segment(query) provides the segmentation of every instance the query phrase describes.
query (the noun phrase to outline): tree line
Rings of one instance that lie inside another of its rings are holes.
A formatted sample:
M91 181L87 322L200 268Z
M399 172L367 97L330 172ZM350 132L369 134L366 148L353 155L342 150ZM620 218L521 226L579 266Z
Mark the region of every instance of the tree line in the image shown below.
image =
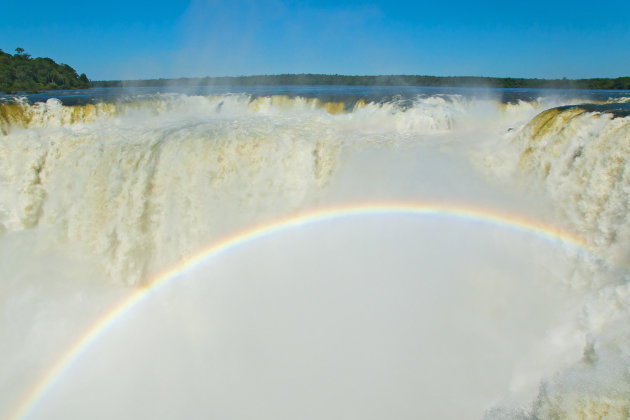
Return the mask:
M362 76L315 74L282 74L278 75L267 75L224 77L187 78L169 79L153 79L117 81L91 81L91 87L155 87L175 85L196 86L216 85L243 86L269 85L273 86L286 85L327 85L372 86L412 86L435 87L478 87L501 88L564 89L581 89L630 90L630 77L608 78L573 79L504 78L484 77L454 76L443 77L437 76L402 75Z
M22 91L30 93L42 90L71 89L79 89L93 87L155 87L175 85L194 86L223 85L231 86L284 85L335 85L358 86L412 86L435 87L478 87L501 88L525 88L630 90L630 77L577 79L500 78L490 77L454 76L389 75L370 76L315 74L291 74L192 78L129 80L89 81L84 73L79 76L73 68L65 64L58 64L50 58L33 58L21 48L16 48L16 53L12 55L0 50L0 92L13 93Z
M45 57L33 58L21 48L16 48L16 53L12 55L7 53L0 49L0 92L10 93L21 92L34 93L41 90L75 89L90 88L90 82L84 73L79 76L73 68L65 64L58 64L52 59Z

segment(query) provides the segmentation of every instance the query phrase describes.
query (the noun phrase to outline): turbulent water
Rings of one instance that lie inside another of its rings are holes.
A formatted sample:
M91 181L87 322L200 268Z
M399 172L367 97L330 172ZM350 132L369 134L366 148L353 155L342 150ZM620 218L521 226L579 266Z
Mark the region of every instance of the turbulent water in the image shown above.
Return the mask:
M3 98L0 108L0 418L54 419L223 418L629 418L630 402L630 93L362 88L257 88L242 91L226 89L209 92L92 91L59 97ZM231 249L200 264L127 311L78 355L63 359L113 307L198 251L246 229L329 208L359 208L367 203L386 205L439 203L455 210L450 214L358 214L295 227ZM552 226L583 238L586 252L538 234L491 222L502 214L528 219L533 225ZM460 215L469 207L485 209L489 223L472 222Z

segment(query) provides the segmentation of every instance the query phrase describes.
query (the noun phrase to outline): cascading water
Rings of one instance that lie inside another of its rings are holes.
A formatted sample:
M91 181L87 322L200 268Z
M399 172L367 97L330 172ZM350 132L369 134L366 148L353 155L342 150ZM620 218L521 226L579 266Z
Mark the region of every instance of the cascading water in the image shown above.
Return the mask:
M4 418L270 418L477 418L627 416L630 398L627 253L628 249L626 155L630 123L621 98L607 104L583 106L579 98L530 97L505 104L489 95L436 92L375 98L352 93L331 98L277 95L223 94L218 95L154 94L68 107L55 99L33 105L25 100L0 104L0 304L3 309L0 321L0 415ZM229 252L203 257L198 265L114 318L110 309L145 287L152 290L155 278L211 244L257 226L273 226L288 218L332 208L357 216L337 217L273 232L261 239L239 241ZM449 211L398 215L393 209L405 203L423 206L439 204ZM585 239L583 251L557 244L572 242L570 231ZM391 209L367 215L358 210L369 204ZM483 218L470 220L468 207L482 209ZM501 215L517 215L531 221L523 224ZM117 320L98 332L103 319ZM89 346L80 339L93 330Z
M533 411L537 418L627 418L629 414L630 330L630 290L628 286L628 226L629 181L627 168L630 134L630 108L626 107L627 98L620 98L605 104L587 104L552 108L539 114L529 122L507 136L512 158L506 160L514 179L526 180L531 190L539 191L551 198L558 216L589 241L599 254L605 256L609 264L619 268L611 275L610 269L591 271L580 278L571 278L569 285L585 294L580 320L581 326L587 337L582 360L568 369L559 371L543 383Z

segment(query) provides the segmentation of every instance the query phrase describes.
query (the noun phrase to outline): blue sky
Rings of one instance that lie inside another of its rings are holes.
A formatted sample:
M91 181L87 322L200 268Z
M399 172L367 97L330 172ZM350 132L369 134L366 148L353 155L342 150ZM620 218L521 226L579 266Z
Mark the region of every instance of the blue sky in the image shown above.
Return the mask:
M67 63L93 80L296 73L462 75L511 77L574 78L630 76L630 1L486 1L445 0L428 2L420 1L260 0L124 1L118 0L78 2L62 0L48 1L31 0L4 4L0 31L0 48L11 53L19 46L35 57L48 56L59 62Z

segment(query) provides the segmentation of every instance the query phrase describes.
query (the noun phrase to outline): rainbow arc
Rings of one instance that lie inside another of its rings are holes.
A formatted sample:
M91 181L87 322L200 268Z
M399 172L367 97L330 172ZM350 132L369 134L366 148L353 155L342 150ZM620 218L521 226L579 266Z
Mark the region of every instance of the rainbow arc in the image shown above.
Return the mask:
M399 216L433 217L459 220L465 223L474 223L491 226L534 237L597 259L602 260L588 245L584 239L566 230L525 217L457 203L369 203L345 205L318 209L287 217L244 230L226 237L201 250L176 266L157 275L140 288L120 302L103 316L76 341L39 380L14 410L9 420L18 420L27 418L41 400L72 367L75 362L112 328L124 320L124 316L144 301L148 299L166 285L181 279L205 261L215 259L244 245L292 230L336 220L361 217Z

